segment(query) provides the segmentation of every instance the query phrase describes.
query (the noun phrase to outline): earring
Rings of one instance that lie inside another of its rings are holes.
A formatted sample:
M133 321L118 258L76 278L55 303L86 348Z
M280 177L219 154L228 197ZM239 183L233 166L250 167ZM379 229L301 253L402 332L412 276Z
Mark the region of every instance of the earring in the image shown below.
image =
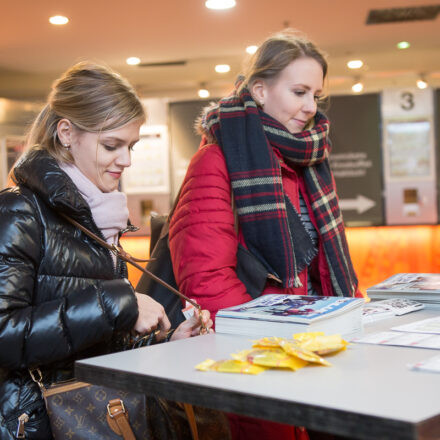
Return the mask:
M68 151L70 149L70 145L67 143L63 144L63 145Z

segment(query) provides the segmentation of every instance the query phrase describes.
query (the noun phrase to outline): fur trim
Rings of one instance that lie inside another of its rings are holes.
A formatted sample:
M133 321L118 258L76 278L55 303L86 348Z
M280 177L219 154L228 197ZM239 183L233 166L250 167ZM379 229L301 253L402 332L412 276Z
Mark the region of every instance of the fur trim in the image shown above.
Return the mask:
M219 104L215 102L211 102L209 105L203 108L200 114L196 119L194 124L194 128L195 132L201 136L206 138L208 144L218 144L217 140L206 128L205 124L205 120L206 114Z

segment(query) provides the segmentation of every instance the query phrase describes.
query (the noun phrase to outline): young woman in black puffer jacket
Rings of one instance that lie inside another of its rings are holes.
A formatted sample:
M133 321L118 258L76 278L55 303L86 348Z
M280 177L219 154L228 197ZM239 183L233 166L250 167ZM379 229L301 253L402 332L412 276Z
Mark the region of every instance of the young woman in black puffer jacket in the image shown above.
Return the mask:
M74 360L120 350L132 331L143 335L157 328L161 330L158 339L164 338L170 326L163 307L146 295L135 292L127 279L127 270L124 263L63 218L60 214L67 215L110 243L117 244L122 230L127 228L128 216L126 196L118 190L121 174L130 164L130 152L139 137L139 129L146 119L143 106L129 84L117 74L104 67L82 62L67 71L54 85L47 104L36 119L28 137L28 149L12 171L16 186L0 193L0 440L13 439L20 414L27 412L29 419L25 426L26 438L47 440L52 437L49 423L38 386L31 379L29 369L38 368L42 371L44 384L48 384L72 378ZM171 339L187 337L198 333L201 321L196 317L181 324ZM212 323L207 312L202 312L202 320L210 327Z

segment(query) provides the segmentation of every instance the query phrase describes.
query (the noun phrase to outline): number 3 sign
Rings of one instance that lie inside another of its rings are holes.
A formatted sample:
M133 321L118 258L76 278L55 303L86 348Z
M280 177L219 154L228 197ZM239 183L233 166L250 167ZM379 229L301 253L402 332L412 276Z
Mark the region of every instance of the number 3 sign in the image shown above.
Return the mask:
M412 89L387 89L382 92L382 119L409 119L428 118L433 115L433 93L431 89L420 90L416 88Z

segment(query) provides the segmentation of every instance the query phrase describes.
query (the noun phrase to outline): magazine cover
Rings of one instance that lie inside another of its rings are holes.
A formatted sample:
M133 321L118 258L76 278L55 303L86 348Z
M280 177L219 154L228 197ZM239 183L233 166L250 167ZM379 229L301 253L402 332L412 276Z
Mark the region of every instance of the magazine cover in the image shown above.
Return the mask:
M365 300L358 298L309 296L287 295L272 294L265 295L246 303L228 308L219 310L217 317L223 317L245 319L266 320L300 322L311 322L333 316L354 308L361 307Z
M370 292L382 291L395 292L411 292L440 293L440 274L432 273L401 273L392 276L386 280L367 289L367 294Z

